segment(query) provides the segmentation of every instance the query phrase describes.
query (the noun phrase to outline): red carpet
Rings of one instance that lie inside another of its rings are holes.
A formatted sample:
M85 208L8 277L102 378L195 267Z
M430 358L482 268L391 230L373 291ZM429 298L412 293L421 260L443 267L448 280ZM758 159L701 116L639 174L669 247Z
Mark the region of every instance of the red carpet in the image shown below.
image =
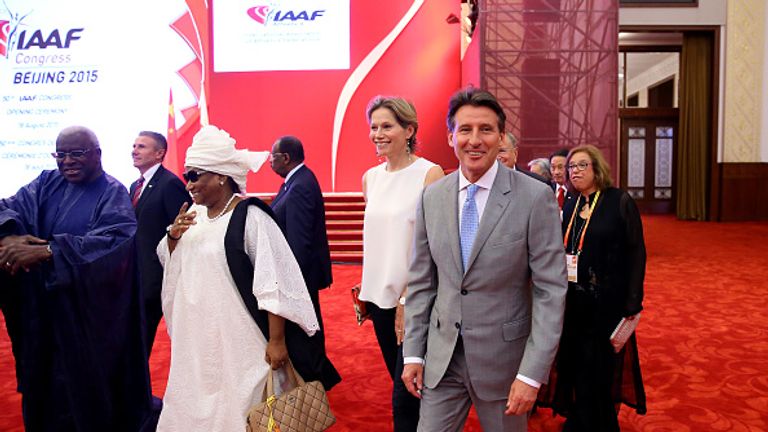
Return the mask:
M768 306L765 299L768 294L768 256L758 246L768 242L768 223L715 224L678 221L671 217L644 217L648 256L645 311L637 334L648 399L648 415L638 416L624 406L620 415L622 431L664 432L735 431L768 432ZM335 286L321 294L330 357L345 378L329 395L338 420L332 431L391 431L390 404L391 386L378 350L370 322L360 328L355 324L348 288L360 279L360 266L336 265L334 269ZM15 382L9 342L4 331L0 331L0 431L21 431L20 398L15 392ZM167 374L169 343L163 327L158 336L151 363L155 393L162 395ZM549 410L541 410L531 420L530 431L558 432L563 419L551 417ZM477 420L472 417L464 430L481 431Z

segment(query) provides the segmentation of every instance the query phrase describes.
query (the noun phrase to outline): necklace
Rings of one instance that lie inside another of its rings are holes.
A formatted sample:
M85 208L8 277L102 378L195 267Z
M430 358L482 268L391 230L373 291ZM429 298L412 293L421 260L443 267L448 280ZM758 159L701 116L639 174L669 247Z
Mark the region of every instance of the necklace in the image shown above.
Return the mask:
M237 195L238 194L232 194L232 195L226 203L224 207L220 213L214 217L212 218L207 218L207 214L206 217L208 220L208 222L214 222L221 218L227 211L230 205Z
M411 154L409 152L407 155L407 160L402 167L398 167L397 169L391 169L389 160L387 160L387 165L384 169L388 172L397 172L409 167L413 162L414 160Z

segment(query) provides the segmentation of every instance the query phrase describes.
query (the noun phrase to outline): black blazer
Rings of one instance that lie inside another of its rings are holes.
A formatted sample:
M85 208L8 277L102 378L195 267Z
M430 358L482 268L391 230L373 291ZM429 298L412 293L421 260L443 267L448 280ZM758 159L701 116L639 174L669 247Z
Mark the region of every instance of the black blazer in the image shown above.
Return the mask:
M271 203L278 224L285 234L288 243L301 269L303 277L310 291L326 288L332 283L331 264L326 228L324 201L317 179L309 168L302 166L290 178Z
M185 187L184 183L175 175L161 165L149 181L144 185L144 189L135 209L137 220L136 243L138 258L138 264L144 300L155 299L159 302L162 283L163 270L156 253L157 245L166 233L166 227L172 223L184 202L191 203L191 198ZM135 181L130 187L130 193L132 197L136 186Z

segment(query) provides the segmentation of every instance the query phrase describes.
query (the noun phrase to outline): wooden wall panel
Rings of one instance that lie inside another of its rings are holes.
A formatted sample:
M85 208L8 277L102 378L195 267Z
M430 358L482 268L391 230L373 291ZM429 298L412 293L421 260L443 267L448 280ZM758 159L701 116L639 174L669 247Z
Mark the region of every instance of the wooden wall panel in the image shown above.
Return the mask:
M768 163L720 163L721 179L720 202L720 221L747 221L768 220Z

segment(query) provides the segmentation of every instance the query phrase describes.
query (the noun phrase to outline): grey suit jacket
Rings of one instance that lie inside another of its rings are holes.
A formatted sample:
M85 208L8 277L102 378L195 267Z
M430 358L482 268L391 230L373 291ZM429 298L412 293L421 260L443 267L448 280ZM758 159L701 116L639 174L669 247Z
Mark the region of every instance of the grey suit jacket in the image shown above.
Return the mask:
M424 384L431 389L439 383L446 371L461 331L471 383L482 400L506 399L517 373L545 384L556 352L562 327L567 281L559 213L550 188L538 181L500 165L480 223L466 273L462 271L459 237L458 202L458 170L425 189L418 207L414 232L414 245L405 310L406 318L405 357L425 358Z

